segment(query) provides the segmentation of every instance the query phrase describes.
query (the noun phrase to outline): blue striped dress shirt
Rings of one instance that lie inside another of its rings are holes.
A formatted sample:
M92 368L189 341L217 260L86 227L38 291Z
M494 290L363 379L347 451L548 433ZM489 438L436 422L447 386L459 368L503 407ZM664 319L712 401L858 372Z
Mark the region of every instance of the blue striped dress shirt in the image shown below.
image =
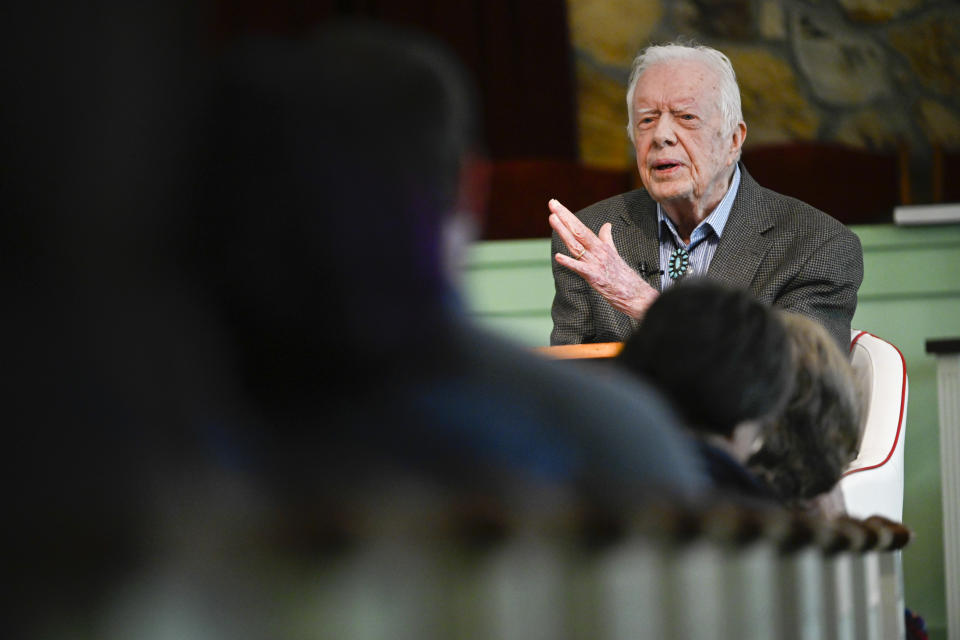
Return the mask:
M667 266L670 255L678 247L687 248L690 253L690 261L694 274L699 275L706 273L715 252L732 207L740 182L740 168L735 165L735 171L729 189L717 207L692 231L689 243L683 243L672 220L665 214L658 202L657 207L659 238L659 250L661 277L661 291L665 290L674 282L667 273Z

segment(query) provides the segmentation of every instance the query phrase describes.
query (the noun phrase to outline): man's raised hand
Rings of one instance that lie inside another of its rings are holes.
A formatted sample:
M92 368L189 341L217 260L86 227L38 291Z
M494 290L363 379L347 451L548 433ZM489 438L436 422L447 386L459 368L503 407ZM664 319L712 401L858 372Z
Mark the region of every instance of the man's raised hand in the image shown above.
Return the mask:
M649 307L660 293L652 287L622 259L613 242L611 223L606 223L599 229L599 235L595 234L555 198L547 203L550 210L549 223L570 251L571 257L558 252L554 258L559 264L577 273L615 308L636 319L641 319Z

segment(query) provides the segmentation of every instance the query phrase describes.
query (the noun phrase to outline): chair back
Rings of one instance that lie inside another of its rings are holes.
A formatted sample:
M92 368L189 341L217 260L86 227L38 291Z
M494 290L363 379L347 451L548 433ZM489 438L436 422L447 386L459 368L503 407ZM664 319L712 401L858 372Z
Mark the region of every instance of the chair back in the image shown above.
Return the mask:
M867 332L854 329L851 336L851 362L865 400L865 413L858 456L843 474L840 485L847 511L850 516L860 518L879 515L897 522L902 521L904 480L904 464L903 453L908 394L908 382L905 361L899 350L892 344Z

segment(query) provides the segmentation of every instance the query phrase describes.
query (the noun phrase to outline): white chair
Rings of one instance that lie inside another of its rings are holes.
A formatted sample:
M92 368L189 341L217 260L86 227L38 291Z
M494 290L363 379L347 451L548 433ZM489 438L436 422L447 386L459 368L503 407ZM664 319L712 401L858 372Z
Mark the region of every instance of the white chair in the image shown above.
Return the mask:
M896 522L902 522L904 481L904 436L907 409L908 383L905 361L901 353L894 345L865 331L852 330L850 351L852 364L862 392L865 396L866 411L858 456L843 474L840 485L847 513L854 518L864 519L873 515L880 515Z
M864 519L876 514L897 522L902 522L904 483L904 441L908 395L908 382L905 360L896 346L865 331L852 330L850 351L852 364L865 400L866 411L858 456L843 474L840 485L847 512L852 517ZM905 637L902 562L901 551L879 554L879 558L870 558L868 554L854 560L854 567L863 562L865 569L869 565L879 575L870 577L869 582L871 607L857 609L856 624L859 633L868 632L883 639L900 640ZM879 566L871 566L878 560Z

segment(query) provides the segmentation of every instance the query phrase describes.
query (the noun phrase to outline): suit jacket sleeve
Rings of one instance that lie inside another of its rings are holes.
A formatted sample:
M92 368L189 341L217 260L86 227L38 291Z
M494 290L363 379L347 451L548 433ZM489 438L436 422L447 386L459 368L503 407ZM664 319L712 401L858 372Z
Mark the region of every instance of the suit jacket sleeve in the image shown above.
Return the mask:
M553 326L550 338L550 345L575 344L590 342L595 335L593 319L589 301L592 289L581 276L557 263L553 256L560 252L570 255L559 236L554 231L551 246L551 261L555 287L555 295L551 311Z

